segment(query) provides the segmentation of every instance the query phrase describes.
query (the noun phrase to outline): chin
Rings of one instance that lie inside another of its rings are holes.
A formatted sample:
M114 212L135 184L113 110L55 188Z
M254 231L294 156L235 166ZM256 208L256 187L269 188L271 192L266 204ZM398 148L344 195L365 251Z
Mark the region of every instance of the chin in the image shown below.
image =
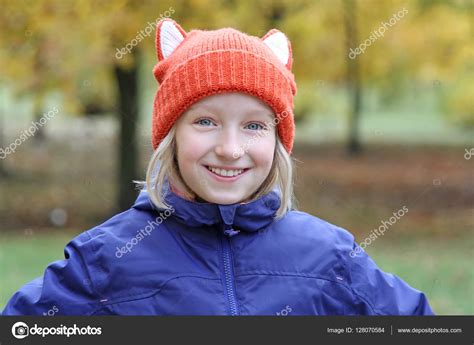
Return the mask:
M235 195L227 197L222 195L217 196L209 195L205 195L205 196L201 198L207 201L207 202L212 203L224 205L228 205L238 203L243 200L244 200L244 196L240 197L236 197Z

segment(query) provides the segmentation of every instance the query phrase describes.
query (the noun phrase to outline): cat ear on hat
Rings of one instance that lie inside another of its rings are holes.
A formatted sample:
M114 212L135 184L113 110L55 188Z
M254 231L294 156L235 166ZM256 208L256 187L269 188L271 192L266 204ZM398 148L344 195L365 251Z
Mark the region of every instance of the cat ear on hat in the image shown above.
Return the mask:
M168 18L159 21L156 28L156 50L158 61L162 61L171 55L179 45L185 38L187 34L182 28L182 27L173 20Z
M289 40L284 33L276 29L272 29L264 35L261 39L273 52L277 57L287 68L287 69L291 71L292 65L292 55L291 44Z

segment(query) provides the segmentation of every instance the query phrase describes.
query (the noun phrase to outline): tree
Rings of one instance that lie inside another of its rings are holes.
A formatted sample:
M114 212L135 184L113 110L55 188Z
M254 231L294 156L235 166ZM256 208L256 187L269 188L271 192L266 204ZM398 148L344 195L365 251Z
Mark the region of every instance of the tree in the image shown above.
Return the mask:
M350 108L349 127L349 136L347 149L350 154L356 154L360 152L361 148L358 129L360 120L361 96L362 91L360 81L360 73L357 59L347 57L348 68L347 69L347 79L352 103ZM346 51L350 51L357 43L357 26L356 15L357 7L356 0L344 0L344 17L346 32Z
M118 174L119 200L119 207L124 210L130 207L136 197L133 192L133 188L132 181L137 178L137 166L138 154L136 132L139 111L138 92L138 67L136 63L128 68L118 65L115 66L115 74L117 82L119 97L118 108L117 112L119 117L120 126L118 158L119 165ZM137 53L135 50L134 55L137 62Z
M84 75L91 79L101 78L102 89L91 92L101 93L117 89L117 95L113 101L120 127L120 140L117 166L119 195L117 199L121 209L129 206L136 194L130 181L137 178L137 160L130 156L136 155L136 133L139 110L138 65L155 60L154 35L140 36L141 31L158 20L172 7L172 17L186 30L197 28L205 30L223 27L233 27L261 38L269 29L275 27L286 33L292 42L294 60L293 71L299 86L318 81L338 86L350 86L351 98L348 147L353 153L360 147L357 128L363 118L364 106L362 90L373 87L389 95L404 92L407 83L440 79L447 84L457 84L461 72L468 70L473 57L470 17L473 1L463 0L448 2L412 0L402 4L396 1L354 0L286 0L238 1L184 0L169 2L118 0L99 2L82 0L73 3L59 0L38 0L31 2L19 2L15 0L3 0L0 15L0 63L3 68L0 76L2 84L17 88L18 95L36 96L41 100L42 94L59 89L64 96L64 111L79 112L78 95L84 87ZM404 5L408 13L353 61L348 59L349 49L355 48L395 14L402 10ZM116 51L128 46L132 49L121 58L116 58ZM306 93L310 102L318 102L315 90ZM468 100L471 92L461 91L461 100ZM147 81L151 79L151 65L150 70Z

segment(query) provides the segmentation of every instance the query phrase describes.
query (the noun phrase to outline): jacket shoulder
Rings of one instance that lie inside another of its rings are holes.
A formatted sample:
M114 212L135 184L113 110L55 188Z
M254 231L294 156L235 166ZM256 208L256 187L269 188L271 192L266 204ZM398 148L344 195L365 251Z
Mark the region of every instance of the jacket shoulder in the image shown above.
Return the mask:
M301 241L306 241L307 245L316 246L326 250L348 252L351 250L354 243L354 237L349 231L317 217L302 211L293 210L288 212L282 220L278 224L276 228L283 232L291 238L295 238Z
M425 295L412 287L395 275L382 271L368 254L356 243L353 235L346 230L312 215L299 211L291 211L278 223L277 232L284 234L284 241L293 247L292 253L297 258L293 265L297 265L302 261L307 263L305 269L310 269L309 265L318 274L324 274L326 278L344 285L353 295L353 305L357 313L367 315L429 315L433 314Z

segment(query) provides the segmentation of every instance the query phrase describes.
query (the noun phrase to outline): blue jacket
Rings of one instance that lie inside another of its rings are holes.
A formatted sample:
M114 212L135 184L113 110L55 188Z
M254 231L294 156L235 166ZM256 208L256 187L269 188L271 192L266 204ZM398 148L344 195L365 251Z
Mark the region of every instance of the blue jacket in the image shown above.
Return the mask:
M278 220L272 219L280 204L279 191L275 190L252 203L227 205L192 202L168 191L166 202L173 207L166 212L153 208L146 192L142 191L133 207L74 238L65 248L65 260L57 261L47 267L43 276L23 286L9 301L2 314L7 315L288 315L427 315L433 314L425 295L395 276L381 271L367 254L357 246L349 232L306 213L294 210ZM353 257L349 254L354 250L359 254Z

